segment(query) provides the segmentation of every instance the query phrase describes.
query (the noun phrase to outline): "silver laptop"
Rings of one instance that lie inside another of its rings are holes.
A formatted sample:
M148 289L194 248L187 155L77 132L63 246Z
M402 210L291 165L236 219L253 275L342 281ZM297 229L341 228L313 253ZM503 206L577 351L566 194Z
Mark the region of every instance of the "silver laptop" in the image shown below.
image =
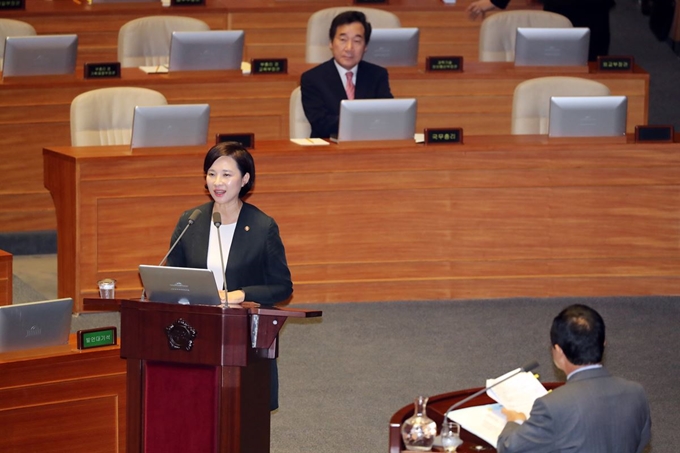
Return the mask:
M210 104L176 104L174 105L146 106L136 106L134 111L131 140L131 148L148 147L161 147L205 145L207 141L210 113Z
M0 307L0 352L5 352L44 347L63 345L68 343L71 325L73 302L71 298L60 299L10 305Z
M219 305L221 301L212 271L207 269L144 265L139 265L139 271L148 301L156 302L207 305Z
M241 68L243 54L244 30L211 30L209 31L174 31L171 37L169 63L169 71L225 70L233 70Z
M549 137L584 137L607 136L625 136L626 132L627 110L627 96L552 96L550 100L548 133Z
M73 74L75 70L78 42L78 38L76 34L64 35L13 36L5 39L3 77L18 76L53 75L62 74Z
M419 28L377 28L372 30L369 46L367 44L363 60L383 66L418 66Z
M400 99L376 99L342 100L340 106L338 142L361 140L395 140L414 139L417 108L417 102L415 98L402 98Z
M588 64L588 53L590 37L590 30L586 28L520 28L516 29L515 56L515 66L584 66Z

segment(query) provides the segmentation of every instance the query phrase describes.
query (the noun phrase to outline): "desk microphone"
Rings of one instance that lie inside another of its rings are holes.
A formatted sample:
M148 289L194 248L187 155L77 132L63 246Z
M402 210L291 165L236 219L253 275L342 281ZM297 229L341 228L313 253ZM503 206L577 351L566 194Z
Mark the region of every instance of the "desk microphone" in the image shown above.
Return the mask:
M174 249L181 239L187 230L195 221L201 214L201 210L196 209L192 213L189 218L187 224L179 236L174 242L171 247L161 261L158 266L163 266L170 254ZM146 300L145 288L143 288L140 299L143 301Z
M172 245L171 247L159 264L159 266L163 266L170 254L174 249L181 239L187 230L196 220L201 214L201 210L196 209L192 213L189 218L187 224L179 236Z
M223 274L223 289L225 292L225 298L226 296L227 289L226 274L226 270L224 262L223 255L221 237L219 229L222 223L221 220L221 214L218 212L214 212L212 217L215 227L216 225L218 236L218 241L221 263Z
M450 412L451 412L465 403L471 400L499 384L523 372L527 372L533 370L539 366L538 362L533 361L526 364L508 376L499 381L496 382L491 385L484 388L467 397L462 400L457 402L447 409L444 416L444 420L447 420Z

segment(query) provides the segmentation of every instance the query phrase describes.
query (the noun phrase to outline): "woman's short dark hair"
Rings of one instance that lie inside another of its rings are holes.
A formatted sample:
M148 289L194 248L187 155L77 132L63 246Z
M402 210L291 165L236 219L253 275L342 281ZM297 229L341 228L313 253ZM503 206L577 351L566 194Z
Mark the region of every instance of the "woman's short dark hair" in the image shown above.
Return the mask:
M239 193L239 197L244 197L253 187L255 179L255 167L253 158L249 151L239 143L235 142L221 142L210 149L207 153L204 160L204 175L207 176L207 172L219 157L231 157L236 163L242 177L247 173L250 175L248 182L242 187Z
M575 365L583 365L600 363L603 357L605 338L605 323L597 311L585 305L575 304L564 309L553 321L550 334L552 345L559 345L568 360Z
M340 26L358 22L362 24L364 28L364 39L366 46L369 43L372 29L371 25L367 20L365 14L359 11L351 10L338 14L333 20L329 32L330 41L332 42L335 37L337 29Z

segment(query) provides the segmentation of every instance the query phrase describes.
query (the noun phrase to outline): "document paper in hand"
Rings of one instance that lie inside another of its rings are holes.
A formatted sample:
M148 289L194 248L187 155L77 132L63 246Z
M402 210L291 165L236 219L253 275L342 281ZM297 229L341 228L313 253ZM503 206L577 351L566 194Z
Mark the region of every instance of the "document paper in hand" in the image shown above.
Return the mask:
M501 406L524 413L528 418L532 407L536 398L546 395L547 391L531 372L522 372L486 392L488 395L500 404L494 404L471 407L452 411L448 417L460 424L463 428L479 437L495 447L497 443L497 439L506 423L506 417L500 412ZM517 369L495 379L487 379L487 387L496 382L517 371Z

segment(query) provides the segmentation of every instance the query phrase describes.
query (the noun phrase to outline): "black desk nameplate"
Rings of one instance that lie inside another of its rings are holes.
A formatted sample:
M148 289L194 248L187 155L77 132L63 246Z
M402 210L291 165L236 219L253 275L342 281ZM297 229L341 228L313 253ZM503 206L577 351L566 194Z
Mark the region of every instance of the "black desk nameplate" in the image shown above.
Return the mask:
M638 143L642 142L647 143L674 143L674 127L671 125L641 125L635 127L635 142Z
M250 149L254 149L255 140L254 133L226 133L222 134L218 133L216 136L216 144L224 142L235 142L239 143L244 147Z
M634 64L634 56L597 56L597 62L598 72L633 72Z
M424 130L425 145L440 144L463 144L463 128L432 128Z
M118 62L109 62L105 63L84 63L84 79L105 78L121 78L121 64Z
M205 0L171 0L171 6L204 6L205 4Z
M0 0L0 11L19 10L25 10L25 0ZM4 43L1 44L4 46Z
M464 59L463 56L431 56L426 58L426 63L425 70L428 72L463 72L463 63Z
M281 58L279 59L251 59L251 74L287 74L287 58Z

